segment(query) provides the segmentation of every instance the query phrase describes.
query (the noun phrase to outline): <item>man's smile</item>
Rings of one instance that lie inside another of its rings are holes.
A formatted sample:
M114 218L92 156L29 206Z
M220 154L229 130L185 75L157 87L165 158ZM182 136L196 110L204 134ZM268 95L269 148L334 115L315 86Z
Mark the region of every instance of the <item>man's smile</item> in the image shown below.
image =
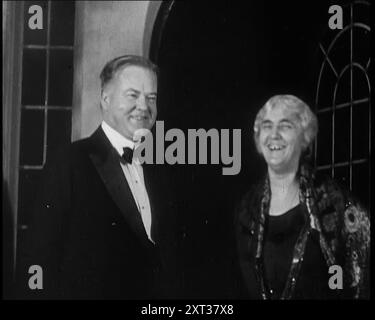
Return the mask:
M134 120L138 122L144 122L149 120L150 118L150 116L146 115L132 115L131 114L130 119Z

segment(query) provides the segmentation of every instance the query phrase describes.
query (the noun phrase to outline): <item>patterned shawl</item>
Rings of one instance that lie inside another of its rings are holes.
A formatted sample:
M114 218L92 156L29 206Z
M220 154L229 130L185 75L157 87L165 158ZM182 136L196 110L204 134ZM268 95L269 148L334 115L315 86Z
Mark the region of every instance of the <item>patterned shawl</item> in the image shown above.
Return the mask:
M350 194L341 188L332 179L318 179L308 165L304 164L300 168L298 175L300 190L300 202L307 217L306 224L301 231L294 247L293 258L286 285L281 298L286 299L292 298L303 258L306 242L310 232L314 228L319 234L319 240L321 249L328 267L338 265L342 267L344 288L349 289L344 296L348 298L369 298L370 222L367 212ZM256 234L256 268L261 289L263 299L267 299L267 290L263 277L262 252L266 214L269 212L271 193L268 175L259 186L251 196L255 201L251 203L257 207L251 209L255 214L254 218Z

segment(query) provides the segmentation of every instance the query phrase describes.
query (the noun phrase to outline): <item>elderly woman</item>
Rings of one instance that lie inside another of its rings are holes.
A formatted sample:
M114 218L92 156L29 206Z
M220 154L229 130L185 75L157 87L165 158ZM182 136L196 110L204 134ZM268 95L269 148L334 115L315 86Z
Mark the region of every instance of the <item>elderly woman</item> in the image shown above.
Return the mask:
M370 222L367 214L361 206L332 180L318 178L309 167L307 159L318 130L317 118L303 101L293 95L280 95L270 98L257 114L254 126L254 138L257 149L267 163L268 171L264 179L247 193L237 209L235 226L237 241L238 254L245 299L317 299L342 298L366 298L368 294L368 269L370 237Z

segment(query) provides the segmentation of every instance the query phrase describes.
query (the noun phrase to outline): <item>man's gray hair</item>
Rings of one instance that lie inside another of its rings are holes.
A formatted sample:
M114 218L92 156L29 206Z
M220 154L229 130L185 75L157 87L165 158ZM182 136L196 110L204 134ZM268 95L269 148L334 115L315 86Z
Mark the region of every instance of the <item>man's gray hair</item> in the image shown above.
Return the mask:
M128 66L138 66L146 69L152 71L157 77L158 73L158 67L148 59L140 56L132 55L125 55L113 59L106 64L100 74L101 84L101 88L102 92L105 87L115 76L117 72Z

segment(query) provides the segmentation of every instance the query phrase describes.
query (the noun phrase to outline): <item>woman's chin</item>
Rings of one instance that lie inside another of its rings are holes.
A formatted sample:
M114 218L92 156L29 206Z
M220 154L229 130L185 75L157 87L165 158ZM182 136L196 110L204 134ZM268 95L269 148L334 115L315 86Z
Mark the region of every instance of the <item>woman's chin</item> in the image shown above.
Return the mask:
M267 162L268 168L275 172L276 173L280 174L290 172L290 167L292 167L284 162L280 161L274 161L276 160Z
M283 161L280 159L272 158L270 158L266 160L268 167L275 168L273 167L277 168L281 166L283 166Z

